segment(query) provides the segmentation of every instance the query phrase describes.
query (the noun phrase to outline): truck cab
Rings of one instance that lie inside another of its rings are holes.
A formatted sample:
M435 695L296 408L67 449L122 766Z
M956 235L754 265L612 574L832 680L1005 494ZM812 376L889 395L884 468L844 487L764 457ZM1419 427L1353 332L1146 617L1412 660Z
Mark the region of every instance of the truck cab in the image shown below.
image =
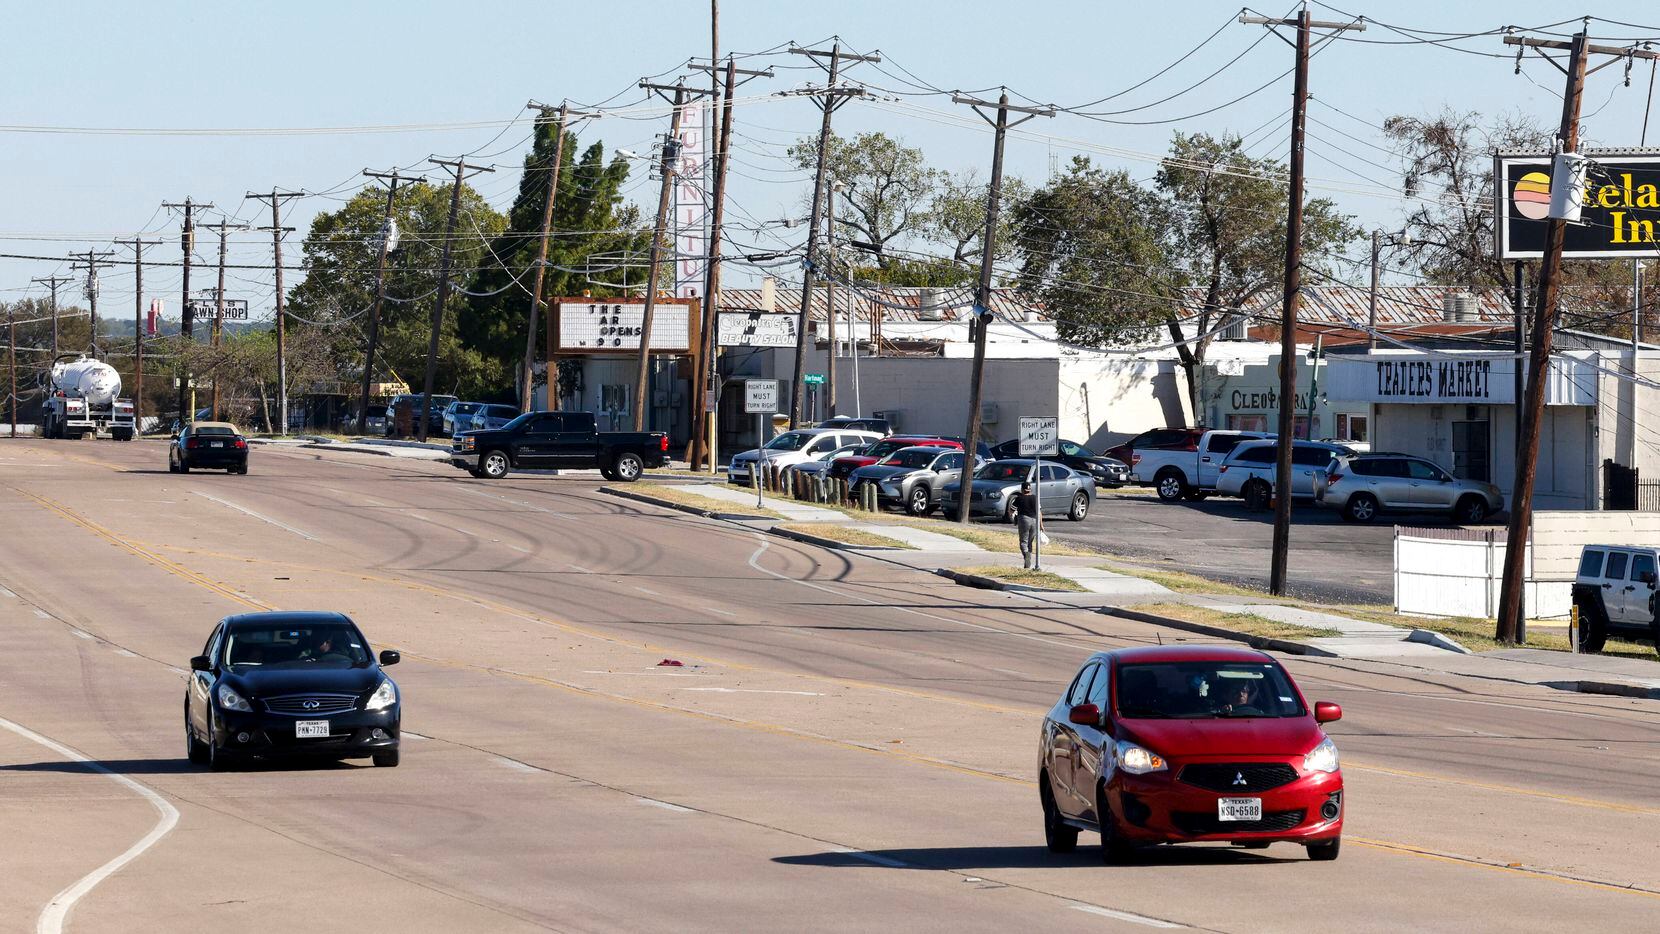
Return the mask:
M1582 547L1581 559L1572 592L1573 603L1578 612L1580 651L1600 652L1609 633L1653 639L1660 650L1660 621L1656 612L1657 573L1660 569L1660 548L1647 546L1607 545L1588 544Z
M1132 452L1131 479L1139 485L1154 487L1160 499L1169 502L1203 499L1215 490L1221 464L1238 444L1247 440L1275 437L1265 432L1211 429L1201 433L1191 444L1175 449L1156 449Z

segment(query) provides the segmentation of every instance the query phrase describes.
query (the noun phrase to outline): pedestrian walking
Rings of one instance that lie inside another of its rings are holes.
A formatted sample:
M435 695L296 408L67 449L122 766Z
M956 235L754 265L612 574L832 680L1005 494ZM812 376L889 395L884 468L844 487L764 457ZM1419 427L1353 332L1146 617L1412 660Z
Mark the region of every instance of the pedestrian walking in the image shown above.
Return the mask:
M1041 533L1041 517L1039 511L1037 498L1030 482L1024 482L1015 499L1016 517L1020 548L1025 569L1032 569L1038 537Z

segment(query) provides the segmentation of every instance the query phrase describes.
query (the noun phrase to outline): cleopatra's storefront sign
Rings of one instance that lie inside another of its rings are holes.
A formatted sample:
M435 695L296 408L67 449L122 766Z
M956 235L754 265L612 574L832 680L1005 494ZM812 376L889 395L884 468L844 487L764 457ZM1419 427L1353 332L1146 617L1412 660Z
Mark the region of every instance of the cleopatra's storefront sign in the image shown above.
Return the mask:
M1660 151L1587 150L1582 153L1588 160L1580 221L1566 225L1563 255L1567 259L1628 258L1653 255L1660 247ZM1552 158L1548 153L1529 153L1500 153L1495 161L1495 249L1498 259L1529 259L1543 256L1552 188Z

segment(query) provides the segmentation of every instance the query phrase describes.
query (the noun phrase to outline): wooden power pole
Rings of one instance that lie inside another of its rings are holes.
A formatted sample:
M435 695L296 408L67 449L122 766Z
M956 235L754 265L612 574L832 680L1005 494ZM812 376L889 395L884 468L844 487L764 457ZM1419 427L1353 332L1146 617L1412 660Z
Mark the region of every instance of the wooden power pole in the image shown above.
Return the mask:
M99 267L109 264L109 259L114 253L88 250L81 253L71 254L71 258L77 261L72 268L86 271L85 294L89 303L90 326L88 347L91 354L95 359L99 356L98 337L99 324L97 302L100 287L97 272Z
M431 402L434 389L441 330L444 310L450 288L450 278L455 228L459 213L461 188L469 173L494 173L494 168L467 165L464 158L456 160L441 160L433 158L427 161L451 169L454 174L451 200L440 266L440 280L431 318L431 327L425 371L424 391L417 437L423 443L428 439Z
M72 277L54 276L32 278L32 282L44 284L50 289L51 299L50 313L51 317L51 362L55 363L59 353L59 329L57 293L59 287L72 281Z
M1052 117L1056 111L1051 107L1022 107L1009 104L1006 91L995 104L978 98L954 95L953 102L969 105L995 129L992 166L986 205L986 227L983 237L983 250L975 300L973 328L975 353L973 358L967 427L965 434L965 472L956 520L966 524L970 514L970 480L981 427L981 400L989 325L994 317L992 306L993 260L996 247L996 232L1000 207L1004 145L1007 130L1038 116ZM1024 115L1011 123L1008 116L1011 111ZM987 116L986 108L996 108L995 117Z
M194 246L195 226L194 214L196 210L215 207L212 203L198 203L188 196L182 203L164 203L162 207L181 210L183 215L180 242L182 252L181 329L177 362L177 402L180 426L194 422L194 409L188 405L190 376L189 369L189 345L193 338L194 317L190 301L190 279Z
M144 316L143 251L146 246L162 245L162 240L146 240L140 236L135 235L134 239L114 241L119 245L134 249L135 293L134 398L134 434L141 439L143 434L144 402L143 372L145 327Z
M258 228L271 231L273 239L275 279L275 318L277 345L277 379L278 417L277 434L287 435L288 419L285 295L283 273L282 240L284 235L294 228L281 226L280 207L284 201L305 196L299 192L282 192L274 188L270 193L248 193L245 198L269 202L271 209L271 225Z
M386 266L389 254L395 247L395 226L394 215L395 199L400 181L408 180L395 168L388 172L379 172L363 169L363 176L386 181L388 186L382 226L377 246L376 295L371 311L357 422L357 433L361 435L367 432L367 410L369 406L374 368L374 361L378 343L380 318L385 297Z
M204 223L199 226L218 230L219 239L217 281L215 292L215 315L211 327L210 345L216 350L220 347L224 313L226 265L228 238L228 233L233 230L241 231L250 229L249 225L224 221L213 223ZM217 421L220 416L220 403L217 382L218 361L215 359L211 383L210 406L210 418Z

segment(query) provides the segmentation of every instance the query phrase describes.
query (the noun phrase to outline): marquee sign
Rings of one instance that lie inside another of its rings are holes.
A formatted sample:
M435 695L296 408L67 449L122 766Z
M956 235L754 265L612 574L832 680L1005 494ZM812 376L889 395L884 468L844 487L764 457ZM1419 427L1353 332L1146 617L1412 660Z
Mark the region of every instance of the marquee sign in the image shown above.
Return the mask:
M640 347L645 307L643 302L614 303L582 300L557 302L555 311L559 350L575 353L638 353ZM654 310L650 347L653 352L686 353L690 350L695 316L693 305L659 299Z
M1580 222L1566 225L1563 255L1565 259L1628 258L1651 257L1660 249L1660 149L1586 150L1580 154L1589 159ZM1552 156L1543 152L1501 152L1495 156L1495 254L1500 260L1535 259L1543 256L1552 186Z
M797 330L799 315L788 313L746 312L721 312L717 319L717 341L720 346L767 347L795 347L797 342Z

